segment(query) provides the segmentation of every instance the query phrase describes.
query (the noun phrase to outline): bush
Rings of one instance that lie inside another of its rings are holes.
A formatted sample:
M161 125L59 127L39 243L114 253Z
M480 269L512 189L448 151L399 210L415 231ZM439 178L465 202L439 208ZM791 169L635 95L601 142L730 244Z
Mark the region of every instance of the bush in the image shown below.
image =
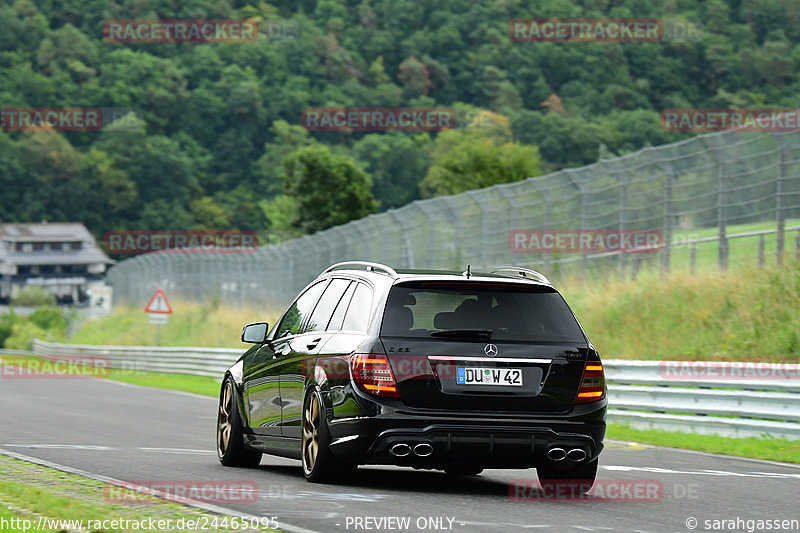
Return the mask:
M11 305L28 307L53 306L56 304L56 299L55 295L46 291L40 287L32 286L21 288L17 296L11 299Z
M39 327L35 324L29 321L22 321L12 326L12 332L11 336L7 338L5 344L7 349L20 350L32 350L33 343L33 339L37 338L45 340L56 340L52 334Z
M13 325L23 319L14 314L13 310L8 313L0 315L0 348L4 348L6 339L12 335L12 329Z
M38 308L28 316L28 320L44 330L65 330L67 326L67 322L59 308L52 306L43 306Z

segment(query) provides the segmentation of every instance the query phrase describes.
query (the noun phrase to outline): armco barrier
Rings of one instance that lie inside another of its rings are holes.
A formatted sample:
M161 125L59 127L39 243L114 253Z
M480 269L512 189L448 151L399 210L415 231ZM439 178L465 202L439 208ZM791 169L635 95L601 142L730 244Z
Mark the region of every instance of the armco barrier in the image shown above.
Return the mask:
M609 359L604 361L609 388L609 423L625 423L636 428L649 428L738 437L769 436L777 438L800 439L800 375L793 379L768 380L736 379L677 379L664 377L664 361L634 361ZM245 350L239 349L181 347L143 347L68 345L35 340L33 350L34 355L51 359L69 356L85 356L106 357L112 361L112 367L132 370L187 374L221 378L224 372ZM768 370L771 365L760 365Z
M666 376L666 365L673 362L655 361L636 361L607 359L604 364L609 390L609 405L608 420L612 423L624 423L639 429L660 429L738 437L751 437L768 436L800 440L800 374L791 379L707 378ZM780 365L759 364L758 368L768 374L780 374Z
M35 339L33 349L33 354L50 359L73 356L105 357L109 359L113 368L124 370L187 374L221 378L227 368L237 360L245 350L218 348L177 347L111 346L77 345L51 343Z

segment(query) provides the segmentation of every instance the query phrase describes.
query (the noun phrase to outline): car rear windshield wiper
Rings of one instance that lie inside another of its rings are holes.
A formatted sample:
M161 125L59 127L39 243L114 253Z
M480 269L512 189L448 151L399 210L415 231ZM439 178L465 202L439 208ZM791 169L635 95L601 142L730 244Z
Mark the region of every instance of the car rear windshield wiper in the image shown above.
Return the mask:
M431 332L430 335L434 337L476 337L491 338L494 330L488 329L446 329L448 330L443 330Z

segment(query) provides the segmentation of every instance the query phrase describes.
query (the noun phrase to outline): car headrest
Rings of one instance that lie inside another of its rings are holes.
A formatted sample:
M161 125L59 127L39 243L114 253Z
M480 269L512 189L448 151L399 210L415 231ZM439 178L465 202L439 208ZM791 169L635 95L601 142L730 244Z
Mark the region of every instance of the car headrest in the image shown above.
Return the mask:
M413 326L413 314L411 310L407 307L403 307L397 311L394 317L393 317L396 321L396 326L399 331L406 331L410 330Z
M455 316L455 312L440 312L434 316L434 327L438 329L453 329Z

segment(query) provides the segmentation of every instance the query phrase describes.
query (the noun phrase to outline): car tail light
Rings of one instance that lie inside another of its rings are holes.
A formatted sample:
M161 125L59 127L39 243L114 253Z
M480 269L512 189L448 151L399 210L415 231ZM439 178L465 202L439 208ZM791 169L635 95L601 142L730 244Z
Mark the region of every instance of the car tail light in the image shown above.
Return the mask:
M603 367L601 362L595 361L586 362L580 386L574 404L581 404L588 403L604 399L606 392L606 386Z
M387 358L385 355L375 354L354 354L351 358L351 369L354 380L359 388L368 393L395 398L400 398L394 377Z

